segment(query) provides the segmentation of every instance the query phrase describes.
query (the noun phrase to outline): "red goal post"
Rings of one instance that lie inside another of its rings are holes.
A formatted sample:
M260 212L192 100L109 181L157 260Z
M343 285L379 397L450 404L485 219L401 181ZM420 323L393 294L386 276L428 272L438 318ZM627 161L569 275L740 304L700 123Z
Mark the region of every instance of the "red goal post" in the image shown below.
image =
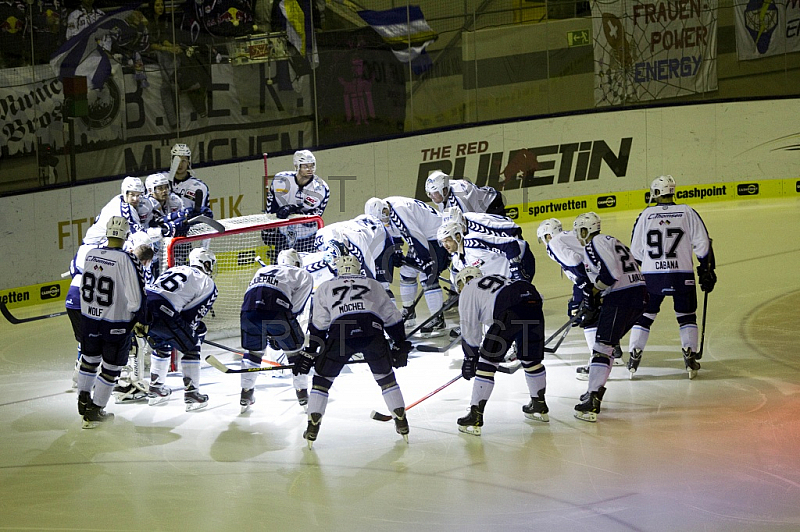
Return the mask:
M226 230L222 233L203 223L192 226L186 236L165 239L160 255L162 267L161 272L172 266L186 264L191 249L202 246L214 252L217 260L215 280L219 294L212 311L204 319L209 331L208 339L240 337L240 312L244 294L255 272L261 266L255 258L259 256L264 263L271 264L276 260L278 252L292 246L299 252L313 252L314 233L325 224L320 216L292 216L287 219L279 219L271 214L258 214L218 220Z

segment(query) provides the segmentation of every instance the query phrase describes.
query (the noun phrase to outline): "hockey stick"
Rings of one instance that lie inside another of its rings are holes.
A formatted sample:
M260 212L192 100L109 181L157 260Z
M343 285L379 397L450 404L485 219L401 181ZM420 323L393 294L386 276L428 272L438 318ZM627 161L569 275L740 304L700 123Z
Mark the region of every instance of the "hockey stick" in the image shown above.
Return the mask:
M411 338L414 334L433 321L444 314L445 312L458 303L458 297L456 296L447 301L442 307L442 308L433 314L427 319L422 323L406 334L406 339Z
M204 338L203 342L214 347L228 351L242 356L246 356L246 354L241 351L235 349L215 342ZM268 360L262 360L262 361L273 366L280 366L281 364L277 362Z
M295 365L279 365L263 367L257 367L234 369L227 366L218 359L212 355L205 356L205 360L213 367L224 373L244 373L257 372L281 370L292 370Z
M421 352L436 352L443 353L448 351L457 343L461 340L461 336L459 333L447 346L438 347L434 345L428 344L421 344L414 346L414 349Z
M194 217L187 222L190 226L202 223L207 225L216 231L220 233L225 233L225 227L219 222L213 219L203 215L199 215Z
M226 372L239 373L254 371L267 371L271 369L292 369L293 366L289 365L289 366L282 365L278 362L262 359L262 362L266 363L272 366L272 368L262 368L260 369L256 368L239 371L230 370ZM203 343L237 354L241 356L246 356L243 352L227 346L214 342L210 340L204 339ZM352 364L367 363L367 361L363 359L358 359L356 360L349 360L344 364ZM211 354L206 359L211 365L215 364L208 358L213 358L219 364L225 365ZM220 368L215 365L218 369Z
M177 155L172 157L171 165L169 171L169 181L172 182L174 178L181 161L181 157Z
M704 292L703 311L703 315L701 323L701 334L700 347L698 352L695 357L696 361L697 360L701 359L703 354L705 334L707 309L708 297L709 292Z
M0 311L3 315L10 323L14 324L18 324L61 316L68 313L65 311L58 312L45 315L36 316L25 318L17 318L13 316L7 308L4 302L0 301Z
M448 382L409 405L404 408L407 411L427 399L451 385L463 377L459 374ZM392 416L380 413L376 411L372 411L370 417L375 420L384 422L392 420Z

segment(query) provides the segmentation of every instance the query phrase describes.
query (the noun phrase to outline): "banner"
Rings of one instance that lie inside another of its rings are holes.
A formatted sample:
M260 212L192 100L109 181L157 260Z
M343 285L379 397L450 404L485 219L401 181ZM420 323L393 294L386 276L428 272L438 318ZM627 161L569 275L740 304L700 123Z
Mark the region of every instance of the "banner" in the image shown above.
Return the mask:
M635 1L606 3L595 0L592 5L595 71L595 102L597 106L618 105L709 92L717 89L717 0L702 3L698 0L661 1L653 3Z
M800 51L800 0L789 0L785 2L774 2L770 0L736 0L735 6L736 30L736 40L738 60L750 60L759 58Z
M312 144L312 99L308 83L302 86L299 93L294 90L280 90L277 85L268 83L266 63L240 66L224 63L210 65L210 83L203 95L207 103L205 117L194 108L187 93L180 95L180 137L194 152L193 163L206 163L259 155L266 152L298 148ZM161 93L164 81L159 72L148 66L147 85L137 81L134 67L123 67L112 61L112 71L100 90L89 90L89 116L73 120L77 174L82 179L125 174L138 175L169 167L169 148L178 134L167 125L163 99L171 96L171 90ZM36 67L36 81L18 82L0 88L0 156L5 157L32 153L38 142L44 145L65 164L68 157L62 155L69 138L67 123L62 117L63 95L61 82L53 77L49 64ZM59 180L67 173L60 171Z

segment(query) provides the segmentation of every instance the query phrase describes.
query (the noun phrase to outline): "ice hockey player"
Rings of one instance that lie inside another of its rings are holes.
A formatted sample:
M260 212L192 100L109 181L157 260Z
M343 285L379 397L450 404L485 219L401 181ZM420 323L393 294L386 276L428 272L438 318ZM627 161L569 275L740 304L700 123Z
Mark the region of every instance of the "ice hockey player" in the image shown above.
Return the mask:
M208 405L208 396L199 392L200 357L201 345L207 329L202 319L211 309L217 297L218 291L212 278L216 270L216 258L212 251L199 247L189 252L188 265L178 265L168 269L146 288L147 305L152 321L149 328L148 340L152 348L150 384L148 389L150 405L157 405L168 401L172 390L165 384L172 348L177 349L181 354L184 388L184 401L187 412L203 408Z
M503 237L480 233L465 234L465 227L460 223L452 221L444 224L438 229L437 236L440 244L451 256L451 278L454 284L457 272L468 266L478 266L485 275L498 275L515 279L529 280L534 274L525 275L522 268L514 266L521 264L519 260L528 244L512 237Z
M650 201L657 204L645 209L636 220L632 234L631 249L634 259L640 262L649 294L649 301L642 316L633 327L630 335L628 368L631 378L637 370L649 336L650 328L655 319L666 296L671 296L678 324L685 368L690 379L694 378L700 368L698 348L697 307L696 283L693 268L693 253L698 259L697 273L701 290L710 293L716 284L715 264L711 241L704 223L699 214L692 207L674 203L676 183L672 175L662 175L653 180L650 187Z
M444 301L443 291L439 283L439 275L446 267L449 261L446 253L436 242L437 231L441 224L441 217L433 208L421 201L405 197L392 196L384 199L372 198L365 203L365 214L381 220L397 244L393 266L399 266L400 274L400 294L403 307L403 319L406 327L414 327L416 315L413 305L418 289L418 277L423 286L425 299L430 313L438 316L419 331L424 336L439 336L446 327L446 321L441 311ZM408 249L404 257L399 247L400 242L407 243Z
M329 391L347 361L355 354L362 354L382 391L383 397L394 419L396 431L407 441L409 429L404 400L392 367L404 367L412 344L405 339L400 311L391 301L378 281L364 277L359 261L351 255L344 255L336 258L334 266L337 277L320 285L312 298L312 318L309 324L309 346L296 366L299 373L308 373L313 363L315 371L308 406L308 424L303 436L311 447L317 438L328 401ZM394 343L390 348L385 335Z
M522 409L525 416L530 419L543 422L549 422L549 410L545 401L546 371L542 362L544 357L544 320L541 297L534 286L526 280L514 280L498 275L483 275L478 267L468 266L458 272L455 282L459 295L459 309L464 357L462 365L462 376L468 380L474 378L469 414L458 419L458 429L462 432L480 436L485 407L494 387L496 371L512 344L516 345L516 355L525 371L525 377L531 400Z
M121 250L129 231L128 220L120 216L111 216L106 225L107 246L87 250L84 271L81 277L81 358L77 385L78 393L78 411L83 420L83 428L90 429L105 421L112 420L114 416L104 411L119 376L122 366L126 363L131 345L131 333L137 323L145 322L144 287L142 267L135 255ZM98 369L102 364L102 368L98 377Z
M457 207L463 212L474 212L505 215L505 209L502 195L495 189L489 186L479 187L466 180L460 179L452 179L442 171L434 171L427 178L425 184L425 192L441 213L448 207Z
M257 270L245 293L241 309L241 342L246 352L241 361L242 369L260 367L267 343L270 338L284 354L291 365L299 361L299 353L305 341L305 336L297 318L304 308L313 290L313 277L302 268L301 258L293 248L279 252L276 265L268 265ZM256 373L241 373L241 390L240 404L242 414L255 402L254 391ZM302 407L308 403L308 376L294 370L294 385L297 398Z
M326 182L316 174L316 157L308 150L299 150L294 153L293 158L294 171L283 171L276 174L269 185L265 212L276 215L279 219L285 219L294 214L323 216L330 196L330 191ZM262 233L262 238L267 245L274 245L276 253L284 249L293 248L299 251L309 252L313 250L313 244L317 226L314 222L283 227Z
M104 206L92 225L88 230L83 240L83 244L97 246L104 245L106 240L106 227L111 217L119 215L128 221L130 232L135 232L146 230L141 224L137 209L142 195L145 191L144 186L139 178L128 176L121 183L121 194L114 197ZM154 237L161 237L161 229L153 228L147 233Z
M583 300L584 291L591 285L583 263L583 247L578 241L573 231L564 231L560 220L553 218L542 221L537 229L537 236L539 243L545 245L548 256L559 265L566 276L573 284L572 290L573 294L568 302L567 315L574 319ZM593 347L596 330L596 320L578 320L574 324L582 327L589 352L590 362L593 351ZM589 365L577 367L576 376L578 380L588 380ZM614 349L614 365L623 365L621 348L617 345Z
M213 213L210 207L209 187L203 181L196 177L191 169L191 160L192 152L186 144L179 143L172 146L171 153L172 159L168 177L172 180L171 191L181 199L184 208L190 210L189 218L200 215L213 218Z
M600 234L602 221L595 212L587 212L578 216L573 223L575 236L584 248L584 267L591 283L585 291L582 310L585 319L590 320L592 312L599 312L597 319L597 328L588 378L588 390L581 398L581 403L575 406L575 418L595 423L606 390L605 385L611 370L613 355L613 348L638 320L644 309L647 297L647 292L643 277L627 246L612 236Z

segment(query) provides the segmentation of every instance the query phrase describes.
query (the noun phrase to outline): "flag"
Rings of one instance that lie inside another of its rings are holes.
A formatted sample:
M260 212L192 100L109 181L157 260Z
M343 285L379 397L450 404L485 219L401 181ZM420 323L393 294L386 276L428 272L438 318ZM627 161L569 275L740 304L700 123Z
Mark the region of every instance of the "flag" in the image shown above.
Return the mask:
M358 12L359 16L382 37L385 42L390 45L396 58L403 63L410 63L415 74L420 74L430 68L432 63L425 49L438 38L438 34L429 26L419 6L409 5L409 6L380 11L363 10Z
M312 68L316 68L319 63L317 47L313 24L312 11L312 6L313 0L281 0L279 5L281 12L287 21L287 37L290 43L299 51L301 55L307 59Z
M85 75L90 88L100 89L111 72L111 65L108 55L111 41L119 35L124 27L128 26L126 19L138 5L131 5L119 9L108 14L88 26L82 31L65 42L51 57L50 64L58 78L80 75Z

